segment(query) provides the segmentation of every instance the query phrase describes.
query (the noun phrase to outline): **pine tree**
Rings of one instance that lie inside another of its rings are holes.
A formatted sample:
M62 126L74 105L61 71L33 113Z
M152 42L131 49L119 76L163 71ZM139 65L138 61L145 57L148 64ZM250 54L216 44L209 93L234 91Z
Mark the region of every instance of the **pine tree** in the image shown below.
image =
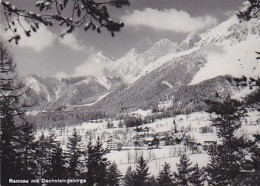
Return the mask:
M197 163L196 163L192 169L193 171L190 176L190 180L188 181L192 184L190 185L197 186L203 186L206 179L205 175L201 169L199 167Z
M118 128L123 128L123 124L121 120L120 119L118 126Z
M107 128L111 128L111 125L109 119L107 123Z
M255 141L254 140L255 144L250 148L250 152L252 153L251 157L252 161L252 165L253 169L259 172L260 172L260 146L259 148L260 144L260 135L258 134L259 135L254 135Z
M18 175L19 171L17 168L17 162L18 164L17 158L17 154L16 152L17 140L14 138L19 135L17 135L17 129L15 125L14 120L13 110L9 108L9 103L5 101L1 101L1 109L0 107L1 115L0 119L1 121L1 172L1 184L4 185L8 185L8 179L11 178L17 178L17 173Z
M258 134L259 135L254 135L255 138L254 143L250 148L249 153L247 154L251 154L251 162L249 159L248 165L251 165L251 170L247 171L246 169L243 173L236 177L235 181L234 181L233 185L248 185L252 186L257 185L260 183L260 146L259 148L260 142L260 135Z
M158 184L158 183L154 176L152 175L153 176L149 177L148 181L148 185L151 186L160 186L160 184Z
M0 116L1 132L0 130L1 138L1 153L0 151L1 159L1 179L2 185L8 185L8 178L14 178L12 179L18 178L21 173L18 165L19 161L17 151L19 147L19 139L18 141L19 131L18 124L16 119L18 115L22 116L24 112L24 106L26 105L23 101L22 96L25 92L24 88L22 84L18 82L16 71L16 66L11 55L6 47L0 41Z
M174 129L174 133L177 133L178 132L177 127L177 125L175 119L173 121Z
M51 132L46 138L45 143L46 152L47 152L45 156L46 156L46 170L43 176L43 177L47 179L51 179L53 175L52 174L52 156L54 152L57 145L56 137L54 133Z
M149 169L147 165L147 163L142 156L138 159L138 162L137 167L133 174L133 179L134 185L143 186L148 185L149 175L148 171Z
M106 182L109 186L116 186L120 185L120 181L122 176L121 173L118 168L116 163L113 163L109 165L107 169Z
M189 181L191 178L191 174L193 170L192 166L191 166L192 164L188 158L186 154L183 154L180 158L180 163L176 165L177 167L178 173L174 173L174 175L178 185L185 185L185 186L191 183Z
M173 185L172 178L173 174L171 172L170 168L171 168L169 164L165 162L163 166L162 172L161 170L157 179L158 184L161 186L171 186Z
M254 18L255 18L259 17L260 13L260 0L247 0L244 5L244 6L243 10L240 10L237 14L238 18L241 20L249 21L250 20Z
M70 136L68 139L67 149L68 163L68 176L71 178L78 178L80 175L81 171L82 163L80 159L82 157L83 153L82 149L81 148L81 137L77 132L75 128L71 138Z
M124 182L126 186L134 186L133 179L133 172L131 166L129 166L124 177Z
M218 125L219 129L217 134L223 143L214 145L209 148L210 162L207 166L206 169L210 179L210 183L214 185L226 185L231 184L234 180L239 174L241 169L243 169L243 162L245 162L246 148L252 146L242 138L244 137L237 138L234 133L238 130L241 125L241 118L243 118L246 112L238 101L229 98L222 102L208 102L210 106L209 112L215 112L217 115L217 117L212 119L213 123Z
M159 143L160 143L159 139L155 136L152 141L151 144L152 146L156 146L157 149L159 147Z
M88 185L92 185L91 186L96 183L105 184L106 182L106 169L109 163L107 159L103 156L108 153L108 150L102 148L102 144L98 137L98 139L95 145L92 144L92 140L90 138L88 145L87 144L86 157L86 163L87 171L86 175L87 177L87 181Z
M44 178L47 179L58 179L67 178L67 169L65 165L66 161L65 162L65 157L63 153L61 146L60 148L60 143L56 141L56 136L51 132L49 136L45 137L43 133L42 134L36 142L36 146L35 157L37 161L37 165L38 167L37 171L40 179Z
M57 143L56 147L55 147L53 152L52 153L51 161L50 172L52 174L52 178L55 179L66 179L67 177L67 173L66 169L65 164L66 163L62 148L60 147L60 143Z
M48 169L48 158L46 156L48 153L46 141L46 136L45 138L44 133L42 133L38 140L36 142L36 146L35 157L37 161L38 173L40 179L44 178L43 177L43 176Z
M35 148L36 146L35 141L34 134L33 130L32 125L27 122L26 123L19 127L19 132L18 141L19 139L17 154L18 156L20 175L19 174L20 179L32 179L36 178L37 174L37 165L35 159Z

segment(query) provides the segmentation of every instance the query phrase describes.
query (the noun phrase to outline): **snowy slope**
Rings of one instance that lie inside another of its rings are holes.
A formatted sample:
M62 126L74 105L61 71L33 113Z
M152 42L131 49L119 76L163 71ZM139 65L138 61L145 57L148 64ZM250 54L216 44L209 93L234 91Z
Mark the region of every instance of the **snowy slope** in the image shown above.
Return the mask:
M25 80L27 86L32 89L37 93L39 94L39 92L43 89L39 87L41 86L40 85L36 79L32 77L26 77Z
M207 62L205 66L200 69L200 70L195 76L191 83L192 84L196 84L205 80L213 78L222 75L231 75L234 77L240 77L244 76L249 77L256 77L260 75L260 63L257 63L255 50L259 47L260 42L260 38L257 38L252 36L245 40L233 45L217 45L213 46L216 47L223 51L219 53L215 51L208 51L207 56Z
M106 56L101 52L96 53L91 55L84 63L76 67L72 76L86 76L91 75L96 77L105 76L113 77L114 76L123 78L127 82L132 82L131 79L139 74L145 66L146 66L150 63L154 62L161 57L175 51L178 43L174 43L166 39L162 39L156 43L150 48L146 51L142 53L138 54L136 49L132 49L119 59L112 59Z
M260 40L259 41L260 26L259 21L245 23L240 23L234 16L218 26L201 34L191 34L177 47L176 51L160 57L154 61L149 63L145 66L137 74L130 76L126 76L128 85L126 89L111 93L108 98L99 102L99 107L110 109L121 107L137 109L141 107L147 109L151 109L151 105L157 104L161 101L166 101L170 99L174 102L175 110L192 110L195 108L205 108L205 104L204 99L209 99L217 93L222 96L230 95L234 98L240 99L253 92L248 90L240 89L228 81L225 76L231 77L243 77L241 76L254 77L259 76L260 72L260 64L256 59L255 51L259 48Z
M189 34L179 45L166 39L163 39L154 44L151 48L142 53L137 53L136 49L132 49L119 59L112 59L104 56L101 51L89 57L85 63L77 67L76 67L74 75L93 75L97 77L102 76L112 76L121 77L126 83L131 84L148 73L158 68L164 64L175 59L198 52L207 58L207 64L199 71L191 82L191 84L196 84L205 80L222 75L231 75L236 77L247 76L252 76L254 77L260 74L259 63L257 65L255 58L256 54L255 53L260 44L260 20L253 20L247 23L239 23L239 20L235 17L231 17L231 18L212 29L210 29L201 34L193 33Z
M99 101L103 99L109 94L111 93L109 92L99 97L96 101L92 103L86 104L86 106L91 106L95 104Z
M87 60L87 61L79 66L76 67L75 70L74 74L71 76L86 76L90 75L98 77L101 76L110 76L110 74L108 72L112 65L113 65L113 61L111 58L104 56L102 52L98 52L98 53L91 55Z
M150 109L149 106L157 104L162 101L177 100L178 102L187 103L190 108L194 108L194 102L187 99L187 96L194 101L198 103L197 107L202 107L203 97L212 93L220 92L214 86L218 85L234 98L240 99L251 93L254 90L239 89L230 84L224 77L227 75L235 77L257 77L260 73L260 64L256 59L256 55L255 51L260 50L260 20L254 20L244 23L239 23L236 17L233 17L214 28L200 34L192 33L179 45L168 40L164 39L159 41L143 53L139 53L134 49L131 50L122 57L118 59L112 59L105 56L100 52L94 54L82 65L76 67L74 75L94 75L71 86L72 84L61 86L62 82L55 88L55 82L50 86L47 81L39 83L32 79L27 79L27 85L33 89L36 95L40 95L40 100L47 100L50 104L69 105L83 105L95 103L87 108L100 108L112 111L123 108L133 108L137 111L140 107ZM112 92L103 99L100 98L108 92ZM183 105L179 109L187 107ZM213 88L206 88L213 85ZM223 77L222 80L217 77ZM208 80L212 81L207 83Z
M178 46L177 46L175 51L161 57L145 66L142 71L131 79L131 84L143 76L159 68L166 63L187 55L192 55L196 52L205 57L207 61L205 64L195 76L190 84L197 84L205 80L224 75L230 75L236 77L246 76L247 77L255 77L260 75L260 63L257 62L255 51L260 48L260 20L253 20L247 23L240 23L236 17L233 17L222 23L216 27L201 34L197 34L193 33L187 36L187 38Z
M116 85L122 81L117 78L113 78L104 76L96 77L94 76L74 77L62 79L43 77L35 75L30 75L32 76L27 76L21 79L30 89L30 93L27 98L34 100L32 101L38 103L33 109L39 110L46 109L54 110L61 106L79 106L86 105L91 103L95 103L102 99L102 95L106 94L108 90L118 86Z
M244 23L240 23L236 17L233 17L222 23L216 27L201 34L197 34L193 33L187 36L187 37L176 49L175 53L173 53L163 56L152 63L147 64L139 74L132 79L132 83L145 75L160 67L166 63L187 55L193 55L194 52L198 53L206 58L206 63L198 72L194 77L190 84L197 84L205 80L224 75L230 75L236 77L246 76L247 77L257 77L260 73L260 63L256 59L256 55L255 51L260 48L260 20L254 20Z
M258 77L260 74L260 63L256 59L256 55L255 51L260 48L260 20L255 20L248 23L238 23L238 20L236 18L232 18L215 28L208 31L201 35L202 40L201 40L195 45L202 48L201 50L207 58L207 62L194 77L190 84L196 84L208 79L210 79L222 75L230 75L234 77L240 77L244 76L249 77Z
M40 97L39 101L42 99L50 103L51 102L59 97L60 91L60 90L64 88L63 86L58 79L54 78L45 77L41 77L34 75L30 76L29 76L22 78L22 80L25 84L27 86L31 89L30 90Z
M135 48L131 50L126 54L115 62L114 66L111 69L114 75L115 74L120 76L128 83L133 83L143 70L146 66L152 63L156 63L156 60L168 54L174 53L176 49L178 43L174 43L169 40L165 39L162 39L154 44L153 46L146 51L142 53L138 54Z
M180 144L165 146L160 144L159 148L149 149L146 147L137 149L134 145L128 145L123 147L123 150L119 151L110 151L106 156L110 161L118 164L120 170L124 173L129 166L136 167L136 157L143 156L148 163L149 167L149 172L157 176L164 162L171 163L172 171L176 171L176 165L179 161L180 153L185 151L189 157L192 163L197 163L201 166L205 166L208 162L209 158L206 151L201 151L201 153L196 154L192 154L192 151ZM160 136L159 134L166 132L171 135L174 130L173 120L175 121L177 129L179 132L183 130L186 135L191 137L195 142L203 145L205 141L215 141L220 144L220 139L217 138L216 128L211 128L211 123L210 118L215 115L203 112L197 112L187 115L179 115L174 117L155 120L154 122L147 124L141 126L149 128L149 134ZM57 140L61 142L62 147L65 151L68 141L68 137L72 135L75 128L77 132L82 138L82 143L87 146L89 137L91 137L94 141L99 137L105 148L107 139L114 135L118 136L122 143L133 140L133 137L138 133L133 129L136 127L124 128L118 128L119 120L113 120L115 128L107 128L107 121L104 119L95 122L91 121L69 126L65 126L64 128L53 128L51 132L57 135ZM259 125L259 112L255 110L249 112L242 122L242 127L237 131L236 136L242 136L249 138L254 134L260 134ZM37 129L36 138L39 138L42 133L49 136L50 128L38 130ZM206 132L202 132L202 127L206 127L213 129ZM144 116L148 113L140 110L137 112L143 116Z
M132 49L119 59L114 59L104 56L102 52L99 52L90 56L85 63L75 68L73 76L92 75L97 77L104 76L111 76L121 77L126 83L131 84L148 73L158 68L164 64L175 59L198 52L207 58L207 63L197 74L191 82L191 84L196 84L205 80L222 75L231 75L236 77L247 76L256 76L260 73L259 64L256 64L255 55L256 57L255 50L259 49L260 41L259 37L260 33L260 20L251 20L250 22L242 23L234 16L219 25L200 34L194 33L189 34L179 45L166 39L163 39L154 44L151 48L142 53L137 53L136 49Z

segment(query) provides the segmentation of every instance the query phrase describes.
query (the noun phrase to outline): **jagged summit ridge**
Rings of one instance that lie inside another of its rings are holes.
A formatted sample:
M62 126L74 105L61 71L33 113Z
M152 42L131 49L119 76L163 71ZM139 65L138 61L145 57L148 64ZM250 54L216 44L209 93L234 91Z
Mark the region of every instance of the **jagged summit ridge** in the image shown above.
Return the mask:
M72 86L67 90L67 86L59 86L59 89L48 88L48 83L44 81L37 86L33 79L28 79L28 84L35 89L35 94L39 93L39 89L45 90L41 95L49 101L48 97L56 101L55 105L62 105L63 103L69 105L85 105L94 102L91 106L93 109L95 105L100 108L107 106L110 110L119 106L127 108L130 107L136 108L141 105L145 108L161 99L172 99L172 93L178 92L176 100L186 99L181 96L184 95L193 96L192 92L187 92L191 86L190 91L201 92L206 88L202 85L209 83L215 86L216 84L227 91L231 88L225 80L225 76L234 77L259 77L260 71L260 63L256 59L256 55L255 51L258 51L260 42L260 25L259 20L253 20L249 22L241 23L233 17L214 28L200 34L192 33L179 45L166 39L161 40L146 51L142 53L138 53L136 49L132 49L119 59L112 59L105 56L100 52L91 56L86 62L76 69L79 74L84 75L88 74L87 70L90 70L89 74L94 73L92 78L87 78ZM205 96L216 89L213 88L206 91ZM69 95L62 95L64 91ZM42 88L43 84L48 89ZM55 95L59 95L57 100ZM234 89L235 93L238 90Z
M154 44L153 46L146 51L142 53L138 54L136 50L137 49L132 49L126 54L123 57L119 58L111 68L112 74L115 74L124 78L125 82L130 83L134 81L135 77L139 75L142 72L143 68L149 64L154 62L161 57L167 55L167 54L175 52L177 44L177 43L170 42L172 41L166 39L162 39Z
M253 20L249 22L244 22L240 23L236 17L232 17L232 18L221 24L215 28L209 30L205 32L200 35L202 39L194 46L200 48L200 52L206 57L207 63L200 69L191 82L191 84L196 84L205 80L213 78L218 76L225 75L230 75L234 77L240 77L244 76L249 77L259 77L260 71L260 65L256 58L257 56L255 52L259 48L260 42L260 20Z
M251 37L259 37L260 31L259 20L254 20L244 23L240 23L238 19L234 16L219 25L200 34L196 33L190 33L179 45L167 39L163 39L157 42L147 50L142 53L138 53L136 49L134 48L118 59L114 59L107 57L101 52L93 54L89 57L85 63L75 68L75 72L72 76L77 76L92 75L98 77L102 76L117 77L121 77L127 83L132 83L144 75L159 67L166 62L197 51L199 51L209 57L213 52L214 47L218 52L228 46L232 46L247 40Z

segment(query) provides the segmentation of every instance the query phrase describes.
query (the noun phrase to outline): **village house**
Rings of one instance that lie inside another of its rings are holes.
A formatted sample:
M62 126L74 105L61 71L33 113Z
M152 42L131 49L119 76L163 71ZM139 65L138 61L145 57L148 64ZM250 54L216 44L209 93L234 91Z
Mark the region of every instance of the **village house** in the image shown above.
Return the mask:
M213 145L217 144L217 141L211 140L206 140L208 141L204 141L203 148L204 151L207 151L210 146Z
M171 136L164 136L166 137L162 137L160 140L160 145L163 146L174 145L175 143L174 138Z
M118 142L114 139L109 139L106 141L106 145L109 150L117 150L118 148Z
M107 148L110 150L118 150L122 147L122 143L120 142L120 138L116 135L112 136L110 136L106 142L106 144L105 142Z

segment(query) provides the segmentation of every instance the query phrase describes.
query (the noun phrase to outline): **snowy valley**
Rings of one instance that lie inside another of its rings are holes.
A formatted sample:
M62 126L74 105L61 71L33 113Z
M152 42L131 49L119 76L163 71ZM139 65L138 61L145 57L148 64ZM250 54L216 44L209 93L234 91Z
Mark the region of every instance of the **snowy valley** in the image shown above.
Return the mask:
M25 185L124 186L259 186L260 180L260 0L202 0L198 1L146 0L141 1L131 0L54 0L26 1L0 0L0 16L0 143L0 186Z
M37 124L37 138L43 134L47 136L51 133L55 134L63 149L66 150L69 137L76 131L82 138L81 144L82 148L87 146L90 138L95 141L99 138L105 148L110 150L106 157L117 164L121 172L125 174L129 166L136 167L138 158L142 156L148 162L150 173L157 176L161 170L163 163L167 162L172 166L172 171L176 171L176 165L182 154L188 154L193 163L197 163L201 168L209 162L207 151L210 145L223 143L217 135L218 127L213 125L212 119L216 115L206 112L208 109L207 100L222 101L229 97L241 101L246 101L247 97L257 94L258 88L254 86L238 86L238 78L244 78L248 83L251 78L258 78L260 74L260 63L256 60L257 56L255 52L259 47L260 41L260 20L253 20L247 23L239 23L237 18L233 17L214 28L200 34L190 34L182 43L178 44L165 39L158 42L148 50L139 54L134 48L117 60L105 56L100 52L90 57L87 62L75 68L75 73L82 75L78 77L56 78L42 77L35 75L24 77L23 82L32 89L29 98L41 102L27 113L28 120ZM260 116L259 103L249 108L247 116L242 119L242 126L235 135L251 139L253 135L260 135ZM92 74L93 69L99 73Z
M254 91L253 89L246 91L242 88L235 87L232 78L239 78L243 76L250 78L255 78L259 76L260 72L260 65L256 58L257 54L255 52L259 45L260 41L260 35L259 20L253 20L247 23L239 23L237 18L233 17L214 28L200 34L191 34L179 45L166 39L159 41L153 46L145 52L138 54L134 48L119 59L113 59L106 57L100 52L94 55L90 56L87 62L75 68L75 74L68 78L54 78L42 77L35 75L24 78L24 83L31 88L32 96L42 104L37 110L42 110L44 104L44 109L50 111L62 109L65 110L76 110L78 105L80 110L98 110L106 112L120 112L123 110L150 109L159 104L159 102L172 100L175 104L176 99L184 103L176 109L185 111L189 109L196 111L202 110L188 107L200 107L201 103L193 103L193 106L185 104L188 95L196 99L195 97L200 98L195 102L202 102L201 97L206 95L218 93L220 96L231 95L235 94L244 97ZM94 75L89 72L99 72ZM182 97L184 89L186 96ZM77 74L81 77L72 77ZM208 87L207 91L204 87Z
M105 156L112 162L116 162L121 172L124 174L129 166L133 168L136 166L138 158L143 157L147 161L150 168L151 174L157 176L161 169L164 162L170 163L173 172L177 170L175 165L179 160L181 154L188 154L193 163L198 163L201 167L206 165L208 162L207 150L211 144L217 143L221 143L221 141L217 136L217 127L212 125L211 118L215 116L205 112L197 112L186 115L178 115L173 117L158 119L148 124L144 124L137 127L126 127L123 120L112 120L108 119L92 120L75 125L59 127L39 128L36 135L38 137L43 134L47 137L51 133L55 134L60 142L64 150L66 150L68 139L73 133L75 129L82 138L81 145L86 147L90 139L90 138L94 141L99 138L102 143L104 148L107 148L111 151ZM260 134L259 121L260 123L260 112L256 110L252 110L248 112L248 116L243 119L241 128L236 133L236 137L244 136L248 139L251 139L253 134ZM152 115L151 111L147 113L141 110L131 113L130 116L144 118ZM155 139L159 139L156 144Z

